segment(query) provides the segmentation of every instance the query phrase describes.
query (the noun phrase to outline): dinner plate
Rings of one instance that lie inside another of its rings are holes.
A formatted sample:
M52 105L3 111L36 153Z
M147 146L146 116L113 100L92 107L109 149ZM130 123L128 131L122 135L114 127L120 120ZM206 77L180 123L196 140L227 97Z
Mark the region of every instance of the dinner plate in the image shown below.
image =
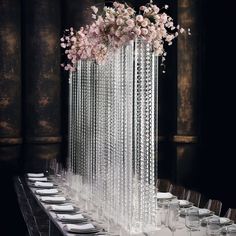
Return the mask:
M214 214L215 213L207 209L199 209L199 217L203 217L210 216ZM186 216L187 208L181 208L180 213L181 216Z
M63 213L61 214L66 213L75 213L79 211L80 209L79 208L74 206L74 209L63 210L57 209L59 210L55 209L57 210L51 208L51 205L50 207L49 205L48 210L52 211L56 213Z
M64 200L50 199L51 200L47 199L46 200L40 199L40 200L45 203L52 204L63 204L68 202L70 200L66 198L65 200L63 199Z
M36 185L32 182L28 182L28 186L29 186L33 188L38 188L43 189L41 188L48 189L49 189L57 187L58 185L53 183L53 186L34 186Z
M68 229L66 226L66 225L63 227L65 231L72 233L85 234L87 234L98 233L101 229L94 225L95 228L93 229Z
M60 191L59 189L58 192L52 193L40 193L36 192L36 191L35 189L35 194L41 196L52 196L56 195L60 193L62 193L61 189Z
M66 219L58 218L57 216L57 220L64 223L81 223L89 221L88 220L88 219L84 217L83 219Z

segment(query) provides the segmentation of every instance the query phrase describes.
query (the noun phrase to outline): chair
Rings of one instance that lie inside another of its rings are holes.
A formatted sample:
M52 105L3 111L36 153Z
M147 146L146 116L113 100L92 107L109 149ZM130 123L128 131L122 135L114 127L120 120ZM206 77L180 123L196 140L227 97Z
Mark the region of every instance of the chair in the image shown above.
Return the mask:
M29 201L27 197L22 183L20 177L16 177L14 183L15 188L18 199L19 205L24 219L28 230L29 236L39 236L41 235L37 224L31 207Z
M198 191L188 190L186 194L186 200L193 203L196 207L199 207L201 199L201 193L197 192Z
M170 189L170 192L174 195L179 199L184 199L185 194L185 190L186 191L184 187L179 185L172 185Z
M226 213L225 216L225 217L229 218L229 219L234 221L235 223L236 221L236 209L230 208L229 208Z
M212 211L217 215L220 216L221 211L222 207L222 202L218 200L213 199L209 199L207 203L206 204L205 208L206 208Z
M169 192L172 184L171 183L169 180L165 179L158 179L156 185L156 186L158 190L158 191L163 192Z

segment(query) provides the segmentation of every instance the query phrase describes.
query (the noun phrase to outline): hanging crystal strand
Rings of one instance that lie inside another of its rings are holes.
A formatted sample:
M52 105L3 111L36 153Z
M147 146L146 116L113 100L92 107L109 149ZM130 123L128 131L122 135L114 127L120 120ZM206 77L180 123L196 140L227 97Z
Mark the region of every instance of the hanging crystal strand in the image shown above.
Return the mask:
M72 75L73 77L72 73L76 73L77 72L72 72L70 73L69 82L69 99L68 103L69 107L68 112L68 145L67 162L66 166L67 168L66 175L66 179L67 185L69 182L69 177L71 170L71 165L72 151L71 153L72 147ZM56 173L56 171L54 168L54 173Z
M84 191L82 191L83 187L83 137L84 139L83 134L83 80L85 76L86 78L86 73L84 67L85 62L82 60L80 61L81 65L81 71L80 76L78 82L78 86L79 102L78 100L79 108L79 118L78 123L79 127L78 132L79 137L78 140L78 150L77 167L78 171L77 169L78 177L77 175L78 180L79 190L80 193L82 198L84 197L83 195Z
M151 160L151 164L150 168L151 174L150 172L151 178L150 182L151 192L150 194L151 198L150 200L151 204L151 210L150 214L152 218L151 221L152 224L155 228L159 224L158 221L160 222L160 219L157 219L158 214L156 205L155 190L155 181L157 177L155 175L157 162L158 148L158 139L157 141L158 133L158 82L158 57L154 55L154 52L152 55L153 64L152 62L152 112L151 110L152 118L152 135Z
M112 188L113 184L112 183L112 156L113 152L112 147L112 134L113 130L111 129L112 125L113 119L111 111L112 107L111 102L112 104L111 90L111 86L113 70L113 62L112 58L109 58L107 62L108 70L107 69L106 82L106 102L107 106L106 117L106 122L107 132L106 141L107 161L107 176L106 183L107 181L106 187L107 195L108 213L109 214L111 219L113 218L112 201L112 193L113 195Z
M133 198L132 193L133 195L133 190L132 192L133 186L132 182L133 180L133 158L132 154L133 150L133 103L129 101L133 101L133 87L134 73L133 69L129 69L134 67L133 55L134 49L134 42L130 42L132 43L127 47L126 56L127 54L127 91L128 95L127 102L127 158L126 162L127 170L126 176L127 182L126 191L127 189L127 224L128 232L130 232L132 224L132 212Z
M120 111L119 107L120 103L120 70L121 72L120 63L121 65L120 58L120 53L121 49L117 49L117 50L114 55L114 107L114 161L113 159L114 165L114 187L113 191L114 199L114 209L116 221L120 223L121 219L120 208L120 166L119 164L120 154L119 145L120 147L119 138L119 119Z
M72 97L72 83L73 73L77 73L76 72L72 72L70 73L69 84L69 102L68 119L69 123L68 128L69 126L68 133L69 138L68 147L68 152L67 165L68 171L71 171L72 167L72 157L73 151L72 153L73 145L73 138L72 131L73 133L72 124L73 119L72 114L73 105L72 102L73 102Z
M143 109L143 72L143 46L140 39L138 38L135 43L135 77L136 81L135 88L136 88L135 99L136 104L135 105L135 145L134 149L136 153L134 157L136 161L135 166L135 175L137 187L136 196L136 200L137 204L136 209L136 221L137 223L136 228L141 227L142 222L144 217L143 213L144 209L143 209L145 193L144 192L144 168L143 145L143 123L142 125L143 119L143 113L142 115Z
M97 114L96 127L96 174L97 196L98 196L97 201L99 205L98 214L99 217L102 217L103 203L103 190L102 171L102 162L103 154L102 149L103 141L102 143L103 135L102 131L103 127L102 122L103 124L102 115L103 111L102 110L102 102L101 85L103 77L103 67L101 65L97 66L98 70L97 69L98 73L96 79L96 110Z
M95 169L95 157L96 159L95 150L95 141L94 143L95 137L95 127L94 122L96 118L95 106L94 99L95 96L94 91L94 86L95 68L95 64L93 60L91 63L91 69L90 88L90 125L91 129L90 140L91 151L90 158L91 158L90 163L90 175L91 193L91 200L94 204L95 184L95 174L96 176Z
M149 225L150 219L149 220L151 208L150 207L150 196L149 196L150 192L150 175L152 171L150 168L150 161L152 158L151 154L152 144L152 139L151 141L152 135L152 96L152 55L151 46L148 44L144 43L145 51L146 51L145 60L145 73L144 77L145 83L145 118L144 116L145 122L145 141L144 139L145 145L145 157L146 155L145 164L145 192L149 194L145 194L145 226Z
M85 160L85 165L84 182L86 187L87 193L87 197L88 207L89 209L91 198L91 189L90 176L91 164L91 160L90 153L91 155L90 137L91 133L90 118L90 90L91 70L91 61L88 60L87 62L86 60L87 68L86 72L87 76L85 81L84 79L84 93L85 91L84 98L84 113L85 135L84 139L85 151L84 162Z
M110 185L111 207L112 216L115 222L117 222L116 218L117 214L115 210L115 195L116 197L115 190L116 192L115 185L115 178L116 178L115 174L116 162L115 157L116 159L115 144L115 140L116 136L115 131L116 133L115 118L115 114L116 110L115 105L115 98L116 100L115 93L116 86L115 81L115 73L116 65L115 63L116 57L111 57L111 64L110 83L109 85L110 89L110 173Z

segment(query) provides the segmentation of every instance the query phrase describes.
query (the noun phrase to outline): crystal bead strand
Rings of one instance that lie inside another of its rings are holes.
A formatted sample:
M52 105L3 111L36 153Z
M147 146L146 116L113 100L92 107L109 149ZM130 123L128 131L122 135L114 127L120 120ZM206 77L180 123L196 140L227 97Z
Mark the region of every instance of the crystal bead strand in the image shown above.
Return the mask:
M136 90L137 88L136 95L136 101L135 108L136 106L135 115L136 122L135 126L136 140L135 138L136 143L134 148L136 152L136 157L135 155L136 162L135 166L136 168L135 173L137 180L137 185L138 190L136 198L137 198L137 209L136 214L137 220L140 224L139 226L140 228L143 220L143 208L144 194L145 194L143 190L144 189L143 178L144 180L143 171L144 173L143 167L144 163L143 152L143 123L142 125L143 120L143 116L142 111L143 105L142 101L143 101L143 52L143 46L140 40L141 39L137 39L135 45L135 54L136 56L135 60L136 78Z
M152 108L151 110L152 104L152 85L151 87L152 79L152 56L151 47L150 45L143 42L144 44L145 49L146 53L145 58L145 73L144 77L145 83L145 118L144 116L145 122L145 141L144 139L145 145L145 157L146 155L145 164L145 192L149 194L145 194L145 225L148 225L150 221L149 216L150 218L150 195L149 197L150 191L150 177L151 171L150 166L151 152L150 148L152 148L152 145L150 145L152 142L151 137L152 139L152 132L151 128L152 124L152 112L151 114Z
M120 209L120 167L119 163L120 155L119 145L120 147L119 134L119 127L120 129L119 123L119 119L120 111L119 107L120 101L120 69L121 71L120 64L120 49L118 49L115 54L114 67L114 99L115 97L114 104L114 150L114 187L113 194L115 198L114 209L115 214L116 212L116 216L117 222L120 222L121 218Z
M124 54L126 58L124 59L125 73L124 80L125 78L126 84L126 91L125 98L126 96L125 109L125 134L124 136L126 137L125 144L126 153L125 158L125 206L124 206L126 217L125 215L126 221L126 228L129 230L132 223L131 221L132 213L132 173L132 144L133 146L132 139L133 108L133 104L129 101L133 101L133 70L130 70L130 68L133 68L133 42L130 43L132 44L127 45L125 48Z

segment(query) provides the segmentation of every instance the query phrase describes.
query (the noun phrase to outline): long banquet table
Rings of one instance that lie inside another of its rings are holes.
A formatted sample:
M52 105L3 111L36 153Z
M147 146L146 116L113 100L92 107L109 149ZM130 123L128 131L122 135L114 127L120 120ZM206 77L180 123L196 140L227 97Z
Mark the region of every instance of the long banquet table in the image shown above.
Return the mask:
M63 227L65 226L65 223L63 223L57 220L55 212L49 210L48 207L50 204L43 203L40 199L40 196L35 193L36 188L28 184L28 186L32 194L36 200L37 202L43 210L48 215L49 219L49 235L52 236L62 235L65 236L72 236L83 235L81 234L76 234L67 232ZM190 233L184 225L185 220L184 217L179 217L179 222L182 226L181 228L177 229L174 233L175 236L188 236L191 234ZM172 234L170 230L166 227L162 227L159 231L147 235L154 236L171 236ZM199 231L195 231L190 235L195 236L205 236L206 234L206 228L201 226ZM109 235L109 231L108 233L98 232L100 233L90 234L82 234L85 235ZM61 192L60 195L63 195L63 192ZM80 206L75 206L78 207Z

